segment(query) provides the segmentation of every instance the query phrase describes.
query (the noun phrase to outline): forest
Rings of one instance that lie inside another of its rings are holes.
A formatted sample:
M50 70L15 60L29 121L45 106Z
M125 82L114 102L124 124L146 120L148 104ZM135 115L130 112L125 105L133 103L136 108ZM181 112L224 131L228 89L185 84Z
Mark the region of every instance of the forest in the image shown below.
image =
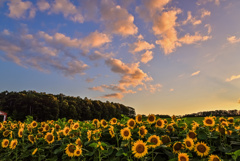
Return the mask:
M110 101L103 102L99 100L92 100L86 97L84 98L79 97L67 96L61 93L56 95L52 94L48 94L44 92L28 91L12 92L4 91L0 93L0 111L6 112L11 119L23 121L28 115L33 116L34 120L38 121L55 120L59 118L73 119L78 120L84 120L101 119L105 119L109 120L111 118L115 117L119 119L122 114L131 117L135 117L135 109L131 107L118 103L108 102Z

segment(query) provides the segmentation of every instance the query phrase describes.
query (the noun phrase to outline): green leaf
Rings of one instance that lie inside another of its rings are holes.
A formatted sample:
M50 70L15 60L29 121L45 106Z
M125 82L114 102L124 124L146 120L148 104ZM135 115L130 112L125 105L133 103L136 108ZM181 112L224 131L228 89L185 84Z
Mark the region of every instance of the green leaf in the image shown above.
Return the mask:
M88 146L92 147L97 148L98 143L97 145L97 143L92 143Z

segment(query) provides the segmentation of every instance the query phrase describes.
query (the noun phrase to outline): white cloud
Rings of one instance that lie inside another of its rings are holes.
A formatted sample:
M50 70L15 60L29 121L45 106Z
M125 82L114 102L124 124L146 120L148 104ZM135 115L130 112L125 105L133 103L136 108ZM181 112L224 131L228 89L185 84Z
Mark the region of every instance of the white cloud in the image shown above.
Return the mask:
M240 38L236 38L236 36L231 36L227 38L228 42L234 44L232 43L236 43L240 42Z
M232 75L231 77L226 79L226 82L229 82L233 80L238 79L240 78L240 75Z
M193 73L190 75L193 76L199 75L200 71L197 71Z
M29 9L29 16L27 17L32 18L35 16L35 9L33 7L31 2L30 1L26 1L24 2L20 0L11 0L9 1L11 2L6 4L10 7L9 8L10 13L7 15L12 18L17 18L17 19L21 18L25 18L26 17L26 13Z
M111 33L120 35L125 36L133 35L137 34L138 30L137 26L132 22L134 22L134 18L133 15L129 14L127 10L119 6L114 4L113 1L109 0L103 0L101 4L101 19L103 20L107 30Z
M50 4L45 0L39 0L37 3L37 5L40 11L44 11L50 8Z

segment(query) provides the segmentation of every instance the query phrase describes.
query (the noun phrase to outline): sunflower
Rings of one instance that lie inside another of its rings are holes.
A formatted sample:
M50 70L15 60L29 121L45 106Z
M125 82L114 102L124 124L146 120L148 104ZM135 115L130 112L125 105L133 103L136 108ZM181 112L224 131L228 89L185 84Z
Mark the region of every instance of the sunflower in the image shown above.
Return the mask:
M104 149L100 141L99 141L97 145L98 148L99 146L101 150L105 150Z
M168 135L164 135L160 137L163 138L161 140L164 145L169 145L171 142L171 140L169 136Z
M133 129L136 124L134 118L133 120L132 118L127 121L127 126L131 129Z
M56 124L55 123L55 128L57 131L61 128L60 125Z
M50 126L47 124L46 123L43 129L43 131L48 132L50 130Z
M223 122L222 120L221 125L229 127L228 126L228 122L224 121Z
M209 154L210 148L211 147L209 147L203 142L199 142L195 145L195 149L194 149L198 156L202 156L200 157L207 156Z
M6 137L11 134L12 131L8 130L6 130L3 132L3 136Z
M80 156L82 153L82 149L78 147L77 146L74 152L74 156Z
M155 122L156 118L154 114L149 114L148 117L147 121L149 124L153 124Z
M44 127L39 127L38 129L38 133L42 133L44 131Z
M70 128L66 126L63 130L63 132L64 136L65 136L69 135L70 129Z
M174 132L175 131L175 127L174 129L173 124L169 124L166 126L167 132Z
M148 131L144 125L140 127L139 126L139 131L138 132L140 137L143 138L144 138L144 137L148 132Z
M228 119L227 119L229 124L234 124L234 118L232 117L228 117Z
M93 119L92 123L98 128L100 123L98 119Z
M142 158L143 157L148 153L148 149L146 145L147 144L142 141L142 140L138 140L135 142L134 143L132 147L132 149L134 156L134 157L138 158Z
M142 115L138 114L135 119L137 121L135 122L139 124L142 123Z
M4 128L3 124L0 122L0 130L1 132L2 128Z
M173 153L178 153L182 150L180 149L184 149L184 145L182 144L183 143L178 141L174 143L173 148Z
M90 130L87 131L87 136L89 142L91 139L91 137L92 131Z
M110 126L109 131L110 136L111 134L111 138L113 138L115 135L114 131L114 127L112 126Z
M17 139L13 139L10 144L10 149L15 149L18 143Z
M5 148L8 146L9 142L9 140L7 139L3 139L2 143L2 147Z
M184 143L186 148L190 150L192 150L194 148L194 144L193 139L192 139L188 137L185 139L184 138Z
M23 134L23 130L25 129L21 128L18 130L18 137L22 138Z
M159 118L156 122L155 127L158 128L164 128L164 124L165 124L163 120Z
M176 120L176 116L174 115L173 114L171 118L174 122Z
M110 121L111 124L113 125L117 123L117 119L116 118L112 118Z
M39 148L35 148L33 152L32 151L32 155L35 155L38 149Z
M73 119L69 119L68 122L70 125L73 121Z
M193 132L195 131L190 130L187 135L187 137L191 138L192 139L194 140L192 141L196 141L197 139L197 133Z
M211 117L205 117L203 121L204 125L207 126L213 127L215 124L215 120Z
M167 119L162 120L164 121L164 124L168 124L168 123Z
M101 122L101 126L104 128L106 128L108 125L106 121L107 120L102 119Z
M187 153L178 153L178 161L189 161L189 157Z
M80 149L82 146L82 142L80 138L78 138L75 142L75 143Z
M227 121L224 117L220 117L219 120L219 122L226 121Z
M209 157L208 161L221 161L221 159L216 155L211 154Z
M124 140L129 140L131 137L131 132L129 128L127 127L122 129L121 130L120 132L123 139Z
M72 128L73 130L77 130L79 127L79 123L77 122L73 124Z
M36 136L37 139L43 138L43 134L42 133L38 133Z
M153 135L149 137L147 141L147 142L152 143L154 144L152 145L148 145L149 148L155 148L161 145L162 143L159 137L160 136L154 135Z
M227 129L223 126L219 126L221 125L217 126L216 131L217 131L222 135L228 134L227 133Z
M65 149L65 153L70 157L73 157L74 155L74 154L76 147L74 144L70 143L70 145L69 143Z
M227 135L232 135L232 130L227 130Z
M34 136L32 135L28 135L28 140L33 144L34 144L35 140Z
M101 136L101 130L99 129L95 130L93 130L92 133L94 141L95 140L99 140Z
M47 144L50 144L54 142L54 135L53 134L48 132L45 136L45 140L49 143Z
M38 124L37 123L36 121L32 121L31 126L32 128L36 128Z

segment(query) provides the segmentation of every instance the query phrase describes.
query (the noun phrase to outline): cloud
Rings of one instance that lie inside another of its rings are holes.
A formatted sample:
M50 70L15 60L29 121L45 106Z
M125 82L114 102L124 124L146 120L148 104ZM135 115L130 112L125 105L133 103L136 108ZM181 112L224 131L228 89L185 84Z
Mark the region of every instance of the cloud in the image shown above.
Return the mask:
M212 38L210 37L212 36L202 36L198 33L195 33L195 35L191 35L187 34L178 40L180 43L187 44L192 44L199 41L205 41Z
M191 11L188 11L187 15L188 13L188 15L187 19L182 22L183 26L184 25L188 23L190 23L195 26L196 25L198 25L202 23L202 21L200 20L196 20L196 17L192 17Z
M137 6L135 10L136 10L136 11L140 16L142 18L146 21L148 21L152 19L154 17L165 8L163 7L165 6L172 0L160 0L162 1L156 0L143 0L143 5L139 6Z
M228 42L233 44L236 43L240 42L240 38L236 38L236 36L231 36L227 38Z
M193 73L190 75L193 76L199 75L200 71L197 71Z
M104 98L114 98L121 99L125 96L121 93L114 93L110 94L107 94L101 97Z
M61 13L65 16L64 17L69 19L75 22L83 23L84 21L84 19L81 13L81 10L79 9L72 3L68 0L55 0L51 7L49 14L50 13L57 13L55 14Z
M111 53L106 53L104 54L98 51L94 51L91 55L88 56L90 60L94 60L105 59L112 57L114 55Z
M11 2L6 4L10 7L9 8L10 13L8 15L9 17L18 19L21 18L25 18L27 13L27 11L29 11L28 13L28 17L31 18L33 18L35 15L35 10L31 2L30 1L26 1L24 2L20 0L11 0L9 1Z
M88 83L94 82L93 81L97 78L86 78L85 82L86 81Z
M216 6L217 4L219 7L220 4L220 0L199 0L195 3L198 5L204 5L210 2L214 2Z
M44 11L50 8L50 4L45 0L39 0L37 3L38 8L40 11Z
M201 12L201 18L203 18L207 16L210 16L211 14L211 12L205 9L203 9L201 10L202 14Z
M92 87L88 88L88 89L96 91L104 92L104 91L103 87L99 86L95 87Z
M155 93L156 91L160 91L162 87L162 85L161 84L157 84L153 85L149 84L151 85L148 85L147 91L148 89L151 93Z
M208 29L208 33L209 35L212 31L212 28L210 24L207 24L203 27L206 27Z
M107 30L112 34L116 34L124 36L134 35L137 34L138 30L137 26L132 22L134 22L134 18L133 15L129 14L127 10L119 6L114 4L113 1L109 0L103 0L101 4L101 11L100 9L101 14L101 18L105 25Z
M233 80L238 79L240 78L240 75L232 75L231 77L226 79L226 82L229 82Z
M168 91L173 92L175 90L172 88Z
M148 50L143 54L141 56L141 62L145 64L149 62L149 61L153 59L153 52L152 51L148 51Z
M139 40L138 41L134 43L129 45L129 52L134 53L132 54L145 50L149 50L155 48L155 45L153 44L149 44L148 42Z

